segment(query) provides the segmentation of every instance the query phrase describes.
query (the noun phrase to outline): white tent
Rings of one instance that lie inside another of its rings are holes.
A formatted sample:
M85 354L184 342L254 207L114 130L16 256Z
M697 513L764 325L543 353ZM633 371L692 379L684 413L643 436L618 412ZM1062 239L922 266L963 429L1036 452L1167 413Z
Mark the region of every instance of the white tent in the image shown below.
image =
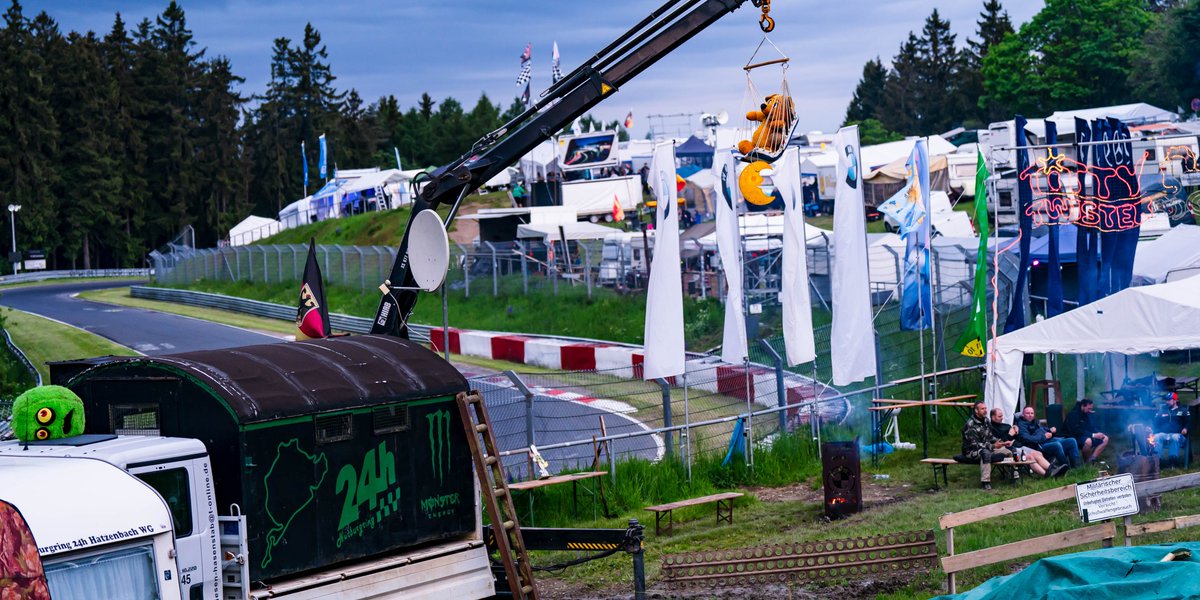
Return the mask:
M313 196L309 196L291 203L279 211L279 219L282 229L288 229L308 224L314 221L314 213L312 205Z
M1001 407L1007 415L1014 413L1020 394L1023 358L1026 353L1086 354L1107 352L1134 355L1160 351L1200 348L1200 278L1194 277L1163 284L1129 288L1100 300L996 338L989 345L989 355L994 357L994 362L990 363L986 395L988 407Z
M559 153L557 145L551 140L545 140L519 160L519 168L526 182L533 182L540 178L547 179L549 174L556 171Z
M251 215L229 230L229 240L231 246L237 246L246 245L279 232L281 228L281 224L279 220Z
M567 241L603 239L614 232L613 228L584 221L559 224L543 223L518 225L517 234L518 239L537 239L547 243L560 241L565 234Z
M1200 226L1190 225L1178 225L1155 240L1139 243L1136 251L1133 269L1133 285L1149 285L1192 276L1200 272Z

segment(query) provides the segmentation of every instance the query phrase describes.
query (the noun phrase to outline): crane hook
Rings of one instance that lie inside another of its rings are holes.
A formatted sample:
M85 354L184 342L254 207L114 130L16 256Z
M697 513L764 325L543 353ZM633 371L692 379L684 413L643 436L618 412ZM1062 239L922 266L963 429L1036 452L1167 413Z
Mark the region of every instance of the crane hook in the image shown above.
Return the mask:
M759 22L760 28L764 33L768 33L772 32L775 26L775 22L773 18L765 14L761 18Z

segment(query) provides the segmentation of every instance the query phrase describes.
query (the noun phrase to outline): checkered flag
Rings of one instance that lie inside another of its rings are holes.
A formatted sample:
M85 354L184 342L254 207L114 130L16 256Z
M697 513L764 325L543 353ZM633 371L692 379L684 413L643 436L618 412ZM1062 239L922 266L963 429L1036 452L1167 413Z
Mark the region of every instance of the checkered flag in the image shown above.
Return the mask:
M560 66L560 57L556 40L553 44L551 73L552 77L552 83L556 83L563 78Z
M516 81L517 85L524 85L529 83L531 76L531 43L526 45L526 47L521 57L521 70Z

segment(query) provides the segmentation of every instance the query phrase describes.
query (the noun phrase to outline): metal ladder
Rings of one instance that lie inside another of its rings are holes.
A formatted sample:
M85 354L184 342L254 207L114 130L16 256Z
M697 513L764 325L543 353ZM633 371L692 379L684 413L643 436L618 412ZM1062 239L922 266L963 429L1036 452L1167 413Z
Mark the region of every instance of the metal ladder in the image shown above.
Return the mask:
M479 482L484 491L483 497L493 529L502 535L496 535L496 542L513 598L527 600L537 600L539 596L533 579L531 567L509 491L484 401L482 395L473 390L469 393L459 393L456 398Z

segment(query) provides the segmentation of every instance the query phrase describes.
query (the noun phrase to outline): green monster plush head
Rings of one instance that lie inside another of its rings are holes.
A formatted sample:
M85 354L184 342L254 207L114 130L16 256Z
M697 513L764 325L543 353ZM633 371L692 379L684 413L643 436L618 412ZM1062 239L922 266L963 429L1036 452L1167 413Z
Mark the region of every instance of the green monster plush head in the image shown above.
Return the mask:
M61 386L47 385L30 389L18 396L14 402L12 409L12 427L14 435L23 442L40 441L70 437L82 434L84 430L84 407L80 398L73 391Z

